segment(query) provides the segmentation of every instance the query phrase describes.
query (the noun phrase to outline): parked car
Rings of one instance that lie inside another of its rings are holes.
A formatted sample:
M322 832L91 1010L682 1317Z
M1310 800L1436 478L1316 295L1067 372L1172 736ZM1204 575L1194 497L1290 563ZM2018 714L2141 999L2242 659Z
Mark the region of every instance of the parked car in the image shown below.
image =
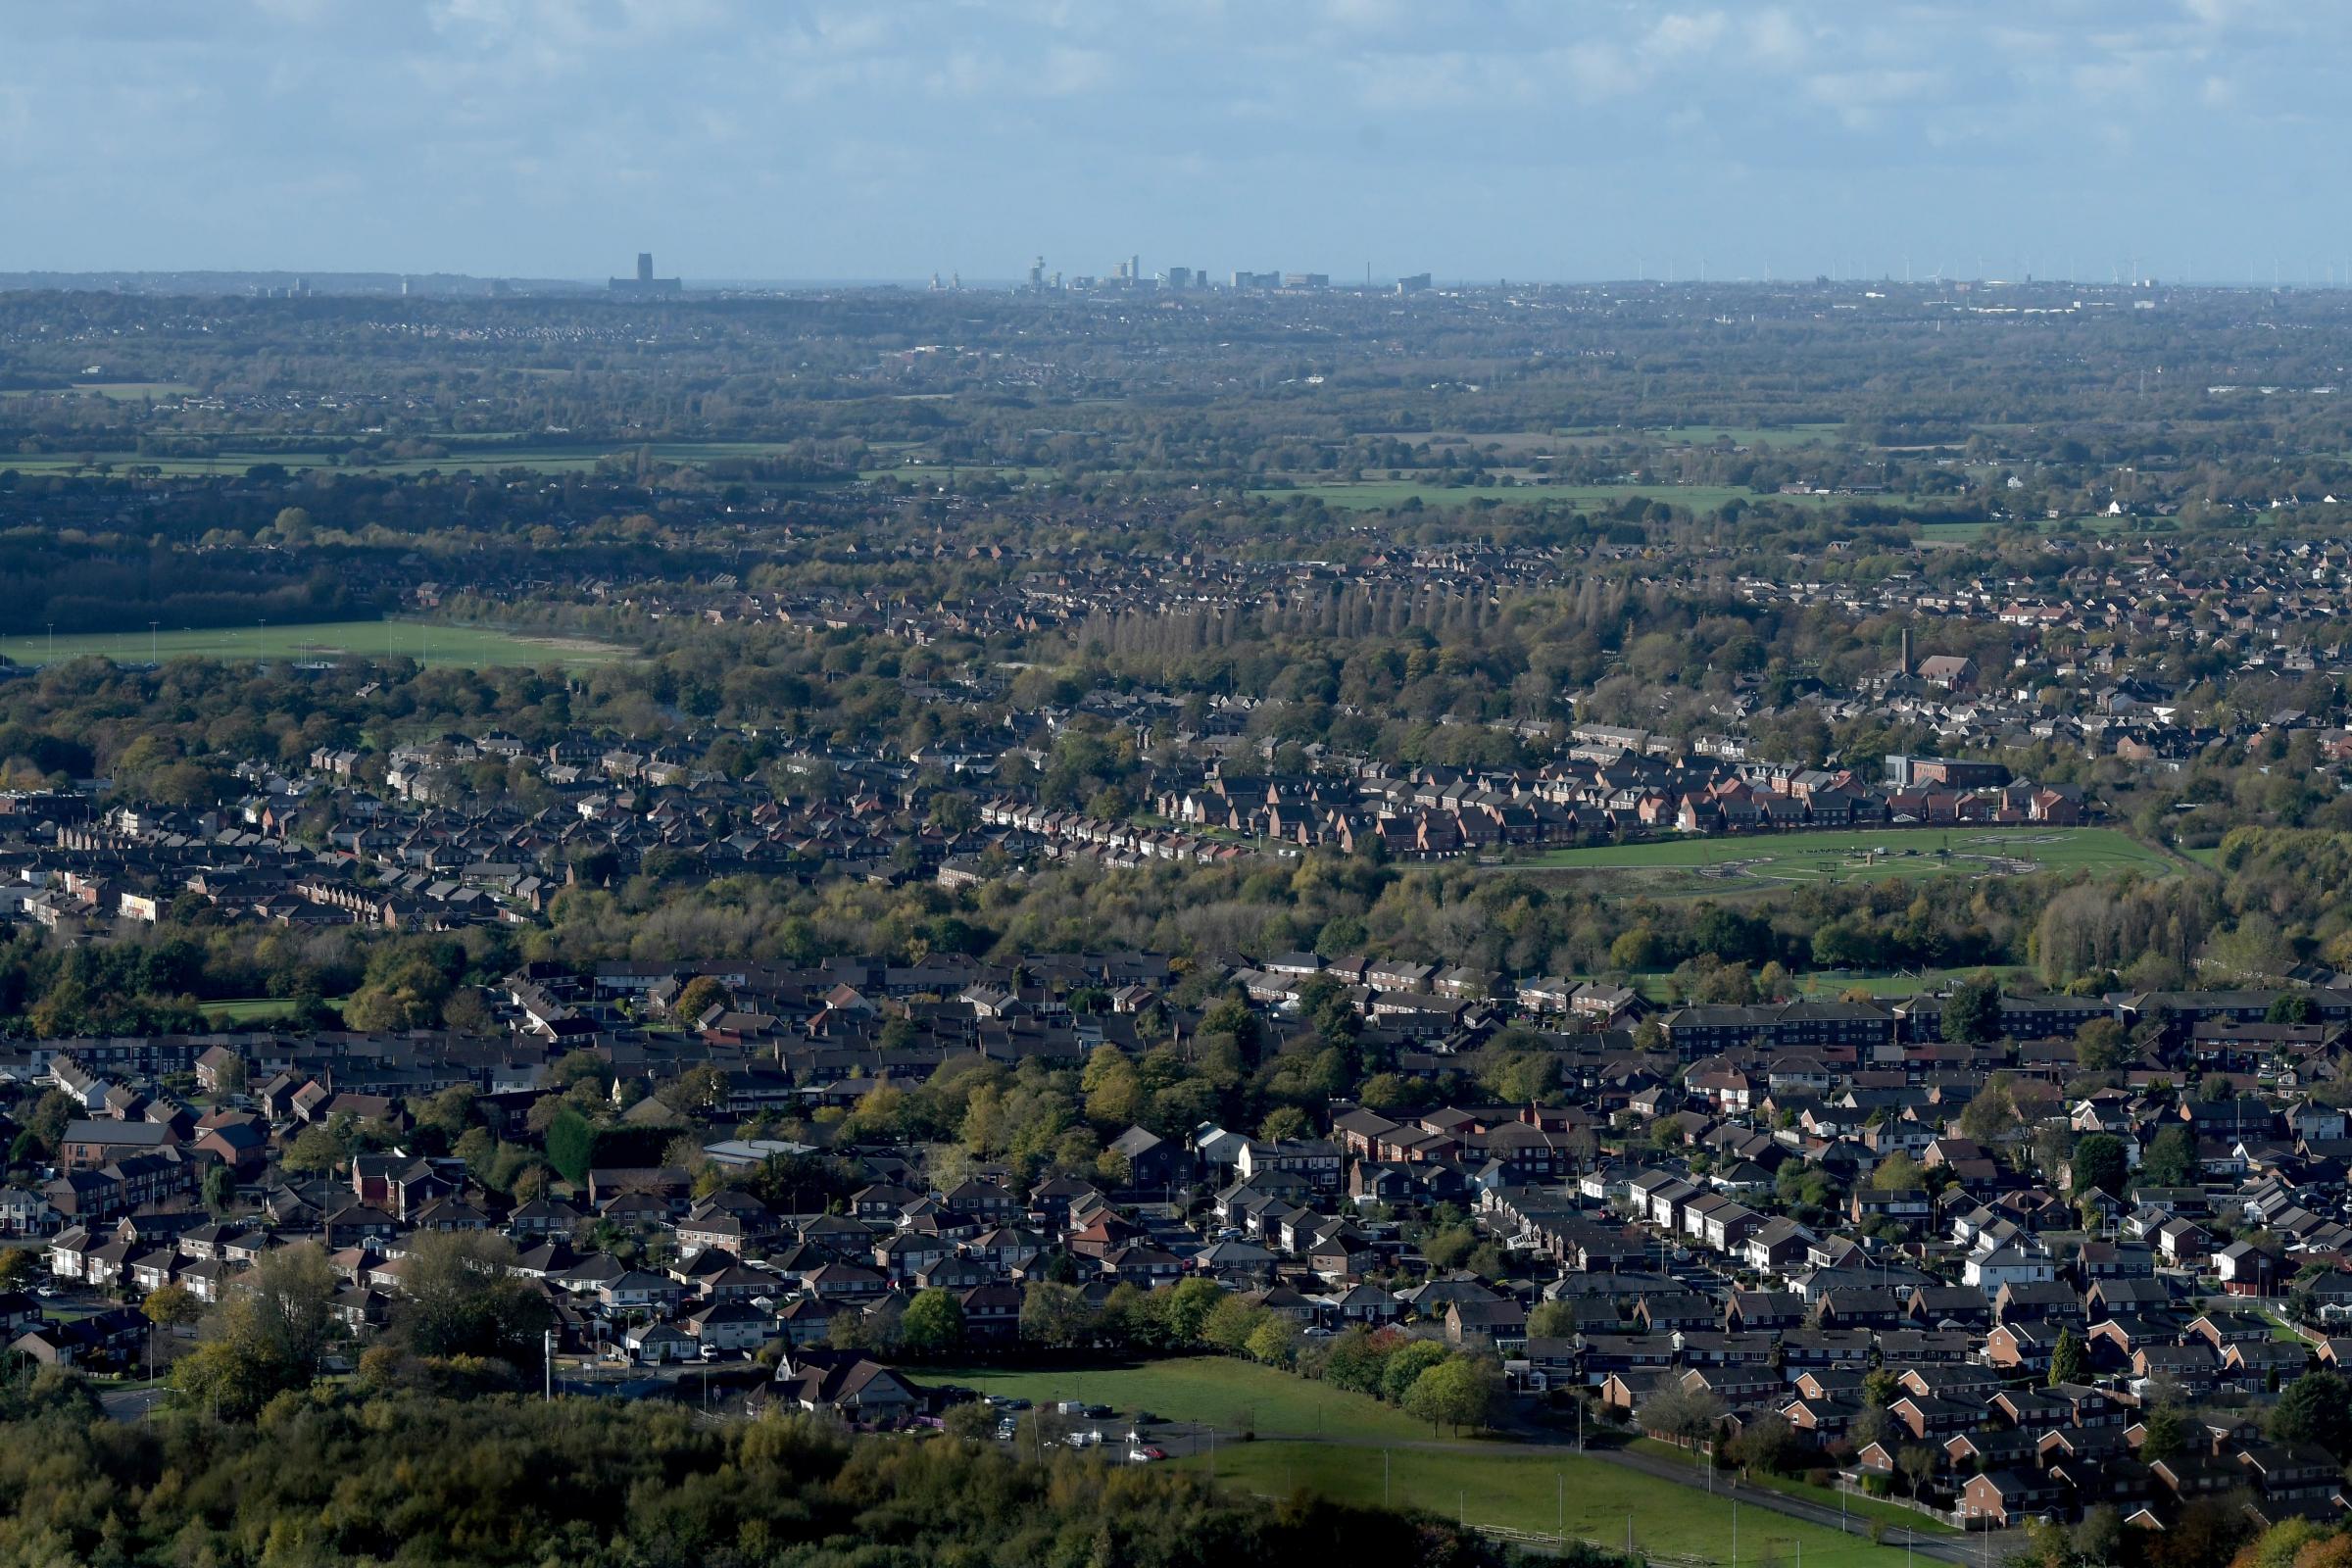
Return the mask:
M1130 1462L1147 1462L1160 1460L1166 1458L1166 1452L1156 1446L1139 1446L1130 1448L1127 1457Z

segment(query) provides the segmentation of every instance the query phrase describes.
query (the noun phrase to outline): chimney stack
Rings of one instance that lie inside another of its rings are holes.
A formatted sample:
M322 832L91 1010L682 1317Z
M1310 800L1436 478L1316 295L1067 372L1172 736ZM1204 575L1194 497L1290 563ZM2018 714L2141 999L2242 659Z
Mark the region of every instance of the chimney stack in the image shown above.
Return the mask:
M1912 633L1907 626L1900 634L1900 662L1898 673L1905 677L1911 676L1913 666Z

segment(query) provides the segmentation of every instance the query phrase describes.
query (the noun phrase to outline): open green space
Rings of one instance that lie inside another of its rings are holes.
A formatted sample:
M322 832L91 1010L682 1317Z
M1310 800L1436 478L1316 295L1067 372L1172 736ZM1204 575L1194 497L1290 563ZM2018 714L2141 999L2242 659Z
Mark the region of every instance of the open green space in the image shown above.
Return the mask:
M1890 1568L1903 1560L1900 1528L1887 1537L1890 1546L1872 1546L1865 1535L1841 1535L1754 1505L1739 1508L1736 1554L1733 1503L1678 1484L1573 1452L1498 1452L1474 1446L1392 1447L1385 1456L1374 1446L1261 1442L1219 1446L1213 1458L1216 1483L1278 1497L1299 1490L1359 1505L1410 1507L1476 1526L1547 1536L1556 1531L1614 1548L1624 1547L1630 1526L1635 1551L1652 1557L1696 1558L1713 1564L1788 1562L1797 1555L1824 1568ZM1175 1461L1206 1471L1209 1455Z
M949 464L942 461L859 469L857 477L864 481L895 480L920 485L954 486L988 480L999 480L1008 484L1033 483L1056 478L1058 470L1050 466L985 464Z
M2181 871L2182 863L2165 851L2143 845L2117 829L2092 827L1961 827L1779 833L1682 838L1544 852L1515 863L1556 869L1658 872L1727 886L1934 877L1952 873L1977 875L2086 869L2105 876L2132 871L2161 875Z
M2059 519L2022 519L2003 521L1919 522L1922 543L1950 545L1975 543L2001 529L2054 536L2105 535L2177 531L2178 524L2172 520L2123 516L2083 515Z
M60 387L23 388L0 391L0 397L62 396L92 396L114 401L134 401L177 399L191 395L197 389L185 383L166 381L116 381L112 382L79 382Z
M223 662L332 659L347 655L413 658L423 663L474 668L544 665L584 666L629 657L626 649L585 639L406 620L358 620L227 628L158 629L56 636L53 640L39 632L0 638L0 655L27 666L95 656L126 664L192 657Z
M1840 427L1838 423L1815 422L1780 427L1730 427L1707 425L1691 425L1665 427L1642 433L1662 442L1709 445L1727 439L1737 447L1788 447L1818 441L1834 441Z
M1863 991L1875 997L1900 997L1936 991L1945 986L1966 982L1983 971L1975 967L1930 969L1890 974L1853 975L1833 971L1814 972L1798 977L1798 990L1804 996L1820 999L1835 999L1850 991ZM1995 968L1990 972L2005 982L2024 971Z
M546 473L592 471L607 466L632 466L642 449L657 466L689 466L775 456L784 452L788 443L771 441L661 442L585 445L523 443L460 436L422 437L448 449L446 456L372 462L357 455L309 450L225 449L210 456L152 456L123 451L73 452L32 455L0 455L0 469L28 474L153 473L163 477L238 475L254 466L273 464L292 471L327 467L379 475L412 475L424 472L488 471L515 467Z
M297 1005L292 999L247 998L203 1003L200 1007L208 1020L217 1024L237 1024L270 1022L291 1018ZM350 999L346 996L327 999L329 1004L339 1006Z
M921 1384L957 1384L988 1395L1030 1399L1041 1406L1071 1400L1109 1405L1126 1418L1140 1408L1168 1420L1213 1425L1222 1431L1311 1436L1318 1433L1352 1438L1429 1439L1428 1426L1376 1399L1237 1359L1205 1356L1085 1369L1007 1369L978 1366L916 1370L911 1375Z
M1462 506L1477 502L1524 505L1547 504L1586 509L1612 505L1632 497L1659 501L1701 514L1716 512L1735 500L1746 503L1769 501L1824 508L1861 498L1824 494L1787 495L1759 492L1740 486L1673 483L1547 484L1498 482L1492 486L1451 486L1407 479L1367 479L1253 488L1250 495L1273 501L1313 497L1328 506L1355 510L1378 510L1417 499L1426 507ZM1877 497L1881 503L1908 504L1910 497Z
M1841 1509L1856 1520L1878 1520L1892 1530L1914 1529L1924 1536L1958 1536L1959 1530L1899 1504L1839 1493L1833 1488L1812 1485L1794 1477L1762 1472L1740 1479L1740 1486L1751 1487L1835 1509ZM1703 1456L1657 1440L1643 1438L1631 1441L1629 1448L1689 1465L1695 1471L1704 1468ZM1890 1537L1899 1543L1900 1535Z

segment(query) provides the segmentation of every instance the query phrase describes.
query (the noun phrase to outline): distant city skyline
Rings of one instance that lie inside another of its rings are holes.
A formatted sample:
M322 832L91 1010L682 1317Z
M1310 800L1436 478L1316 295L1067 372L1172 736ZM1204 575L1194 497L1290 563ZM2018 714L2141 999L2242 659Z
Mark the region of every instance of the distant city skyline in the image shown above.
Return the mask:
M1337 281L1430 271L1440 280L1948 276L2352 281L2352 222L2325 199L2348 114L2327 74L2352 43L2352 13L2275 0L1918 0L1894 16L1862 0L1795 0L1758 7L1363 0L1140 0L1132 6L757 3L746 0L233 0L199 8L152 0L96 0L76 7L13 6L0 70L0 271L190 270L434 272L599 280L650 246L685 280L1020 280L1036 254L1066 274L1111 275L1116 266L1327 270Z

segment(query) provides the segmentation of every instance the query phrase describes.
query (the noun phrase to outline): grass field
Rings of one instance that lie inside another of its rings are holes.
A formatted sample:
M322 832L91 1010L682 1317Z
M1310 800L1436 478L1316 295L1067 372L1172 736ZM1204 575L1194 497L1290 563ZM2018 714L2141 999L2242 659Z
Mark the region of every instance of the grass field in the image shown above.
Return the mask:
M1999 529L2055 536L2075 536L2176 531L2177 525L2172 520L2088 515L2052 520L1920 522L1922 543L1950 545L1976 543Z
M224 450L212 457L150 457L127 452L65 453L30 456L0 456L0 470L13 469L24 474L71 474L89 470L89 457L117 472L151 468L164 477L237 475L256 465L275 464L292 470L337 466L356 472L395 475L517 467L548 473L591 471L608 464L634 465L641 444L586 446L505 442L453 436L430 438L449 449L446 457L376 463L317 451ZM759 441L645 443L655 464L683 466L769 456L783 452L787 443Z
M477 668L552 664L577 667L628 657L628 650L586 640L402 620L369 620L233 628L166 629L69 635L51 640L41 633L0 639L0 653L24 665L96 657L131 663L190 657L219 661L333 659L345 655L415 658L428 664Z
M1140 1408L1168 1420L1214 1425L1222 1431L1311 1436L1317 1433L1400 1441L1429 1440L1428 1426L1380 1401L1242 1361L1221 1357L1194 1357L1086 1370L969 1367L915 1372L918 1383L963 1385L986 1395L1028 1398L1041 1405L1070 1399L1110 1405L1125 1417Z
M1947 984L1968 981L1982 971L1976 966L1915 970L1901 973L1859 974L1842 971L1814 971L1795 976L1795 989L1799 995L1816 999L1835 999L1849 991L1860 990L1875 996L1903 997L1936 990ZM1640 971L1620 976L1570 974L1560 977L1573 984L1599 981L1629 984L1651 1003L1663 1005L1677 1001L1671 975L1664 971ZM2003 980L2026 974L2025 970L1995 966L1991 972Z
M1523 505L1546 504L1587 509L1612 505L1631 497L1661 501L1701 515L1719 511L1731 501L1755 502L1768 500L1810 507L1826 507L1855 498L1828 495L1769 496L1740 486L1659 483L1629 483L1591 485L1497 484L1491 487L1452 487L1410 480L1380 479L1324 483L1305 481L1291 487L1252 488L1251 496L1278 501L1311 496L1334 508L1372 510L1397 506L1410 499L1419 499L1425 507L1464 506L1480 501ZM1908 497L1881 497L1881 502L1906 504Z
M178 399L192 394L196 388L184 383L159 381L127 382L80 382L65 387L30 389L14 389L0 393L0 397L18 397L71 395L99 397L112 401L134 401Z
M1665 427L1642 433L1662 442L1709 445L1726 438L1737 447L1788 447L1818 441L1834 441L1840 425L1823 422L1773 428L1757 427L1726 427L1703 425Z
M1878 1520L1892 1530L1915 1529L1923 1536L1958 1536L1959 1530L1900 1505L1872 1498L1839 1494L1833 1488L1814 1486L1794 1477L1767 1473L1747 1478L1740 1483L1845 1512L1862 1521ZM1628 1447L1686 1465L1696 1471L1703 1467L1703 1457L1663 1442L1644 1438L1634 1440Z
M1936 990L1944 985L1969 981L1981 971L1975 967L1930 969L1889 975L1851 975L1827 971L1807 974L1798 978L1798 989L1805 997L1834 1000L1849 991L1863 991L1878 997L1903 997ZM1991 972L2005 981L2024 971L1996 967Z
M251 998L220 1001L201 1004L206 1019L217 1024L239 1024L276 1021L291 1017L296 1004L289 999ZM350 999L345 997L326 999L329 1004L339 1006Z
M1477 1525L1544 1534L1554 1531L1622 1548L1630 1526L1637 1552L1729 1564L1734 1560L1733 1505L1673 1483L1565 1450L1560 1455L1481 1451L1477 1447L1395 1448L1385 1458L1369 1446L1262 1442L1218 1447L1213 1464L1218 1483L1273 1496L1302 1490L1355 1504L1380 1505L1385 1492L1392 1503ZM1737 1560L1760 1567L1769 1559L1786 1565L1798 1553L1821 1568L1889 1568L1903 1560L1899 1528L1890 1546L1873 1547L1864 1536L1847 1536L1757 1507L1739 1509ZM1175 1462L1206 1470L1206 1455Z
M2183 864L2165 851L2145 846L2113 828L1886 829L1675 839L1545 852L1520 863L1552 869L1646 871L1737 889L1742 885L1919 878L1954 873L1975 875L2086 868L2100 874L2180 872Z

